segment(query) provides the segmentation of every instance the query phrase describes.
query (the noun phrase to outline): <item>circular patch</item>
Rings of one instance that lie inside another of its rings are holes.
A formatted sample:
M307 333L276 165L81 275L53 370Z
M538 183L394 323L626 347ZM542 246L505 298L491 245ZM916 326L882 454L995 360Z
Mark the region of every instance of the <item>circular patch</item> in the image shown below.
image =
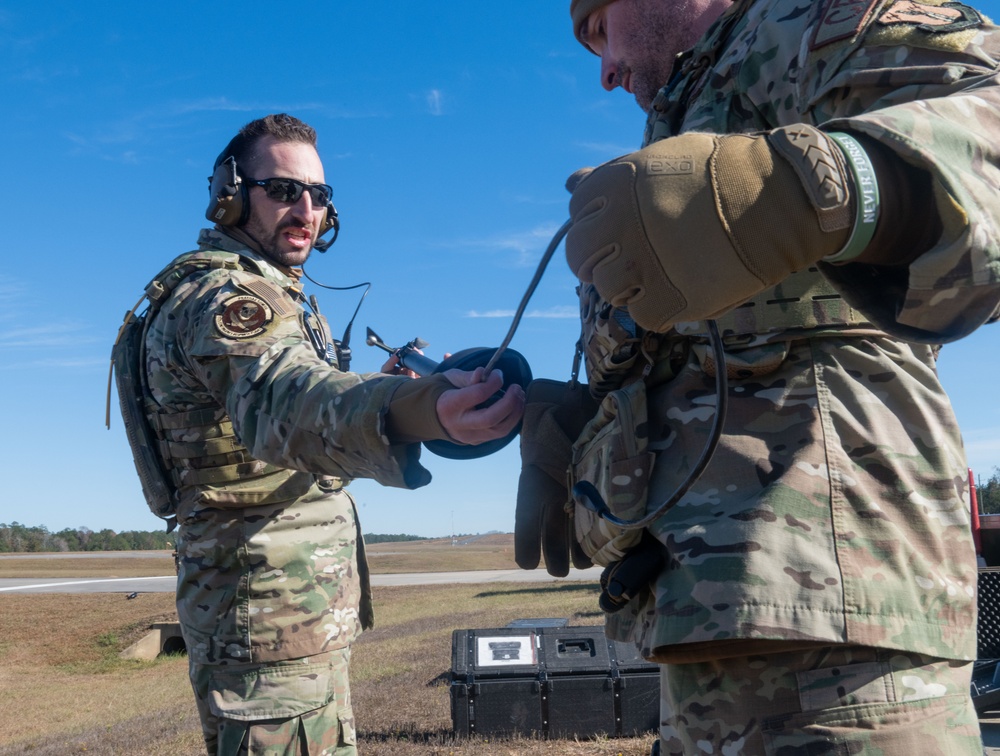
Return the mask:
M263 333L271 322L273 317L271 309L264 300L247 294L239 294L223 302L224 311L215 317L216 326L221 333L231 338L238 339L248 339Z

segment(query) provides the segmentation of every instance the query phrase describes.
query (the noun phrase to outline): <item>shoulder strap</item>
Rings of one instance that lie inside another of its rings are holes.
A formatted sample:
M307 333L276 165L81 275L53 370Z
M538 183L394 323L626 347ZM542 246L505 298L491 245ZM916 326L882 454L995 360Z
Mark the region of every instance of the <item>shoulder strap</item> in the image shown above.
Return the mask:
M155 276L146 287L145 294L154 309L168 297L178 284L193 273L200 270L223 269L236 270L248 268L259 273L259 267L252 259L243 257L236 253L217 250L206 250L186 253L176 258Z
M236 253L219 250L202 250L184 253L173 260L148 283L142 296L126 314L112 346L112 357L110 362L106 401L106 427L110 429L111 392L114 368L114 353L127 329L139 319L136 313L145 301L149 300L149 306L143 314L146 318L157 310L162 303L179 283L196 271L208 269L249 269L258 274L262 272L257 262L251 258L242 256Z

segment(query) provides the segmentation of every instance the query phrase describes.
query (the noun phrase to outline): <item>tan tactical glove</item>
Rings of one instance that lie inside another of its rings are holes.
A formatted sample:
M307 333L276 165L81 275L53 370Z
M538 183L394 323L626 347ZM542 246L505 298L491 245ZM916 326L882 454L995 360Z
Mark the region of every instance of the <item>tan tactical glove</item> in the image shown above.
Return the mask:
M573 222L566 239L566 253L571 270L584 282L593 282L600 294L613 305L626 307L635 321L648 330L663 332L677 322L713 318L822 258L834 261L851 260L863 251L873 235L879 211L874 169L860 144L847 134L828 135L808 125L795 125L756 135L718 135L691 133L665 139L585 173L577 172L567 184L573 193L569 208Z
M570 561L579 570L593 565L576 541L568 506L567 472L571 459L571 445L598 408L585 385L537 379L528 384L521 438L522 468L517 491L515 529L515 561L522 569L536 569L543 554L548 573L561 578L568 574Z

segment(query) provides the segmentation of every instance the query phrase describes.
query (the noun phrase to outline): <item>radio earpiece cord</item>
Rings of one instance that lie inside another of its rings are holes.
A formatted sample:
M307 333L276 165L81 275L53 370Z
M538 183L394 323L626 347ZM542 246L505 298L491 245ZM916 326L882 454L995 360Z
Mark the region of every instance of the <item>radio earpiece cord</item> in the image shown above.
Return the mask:
M630 520L623 520L614 515L594 485L586 481L580 481L573 487L572 494L579 503L608 522L622 529L629 530L646 527L677 503L700 477L713 457L722 433L728 406L728 384L724 349L721 335L715 320L707 320L709 339L716 367L715 374L716 410L710 434L698 460L680 486L654 510L641 518ZM535 273L522 298L506 336L486 366L484 374L488 375L513 338L527 305L559 244L567 234L573 221L567 220L556 232L541 259Z

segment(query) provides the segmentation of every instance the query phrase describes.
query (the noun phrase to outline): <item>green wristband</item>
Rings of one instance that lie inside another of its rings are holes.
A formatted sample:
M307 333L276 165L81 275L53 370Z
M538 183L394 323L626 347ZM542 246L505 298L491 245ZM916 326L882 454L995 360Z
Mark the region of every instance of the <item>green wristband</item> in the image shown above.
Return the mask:
M855 138L844 132L829 132L828 136L837 143L846 157L855 185L856 220L850 237L844 247L837 252L822 259L826 262L846 262L858 257L866 248L873 238L880 212L880 196L875 170L865 150Z

